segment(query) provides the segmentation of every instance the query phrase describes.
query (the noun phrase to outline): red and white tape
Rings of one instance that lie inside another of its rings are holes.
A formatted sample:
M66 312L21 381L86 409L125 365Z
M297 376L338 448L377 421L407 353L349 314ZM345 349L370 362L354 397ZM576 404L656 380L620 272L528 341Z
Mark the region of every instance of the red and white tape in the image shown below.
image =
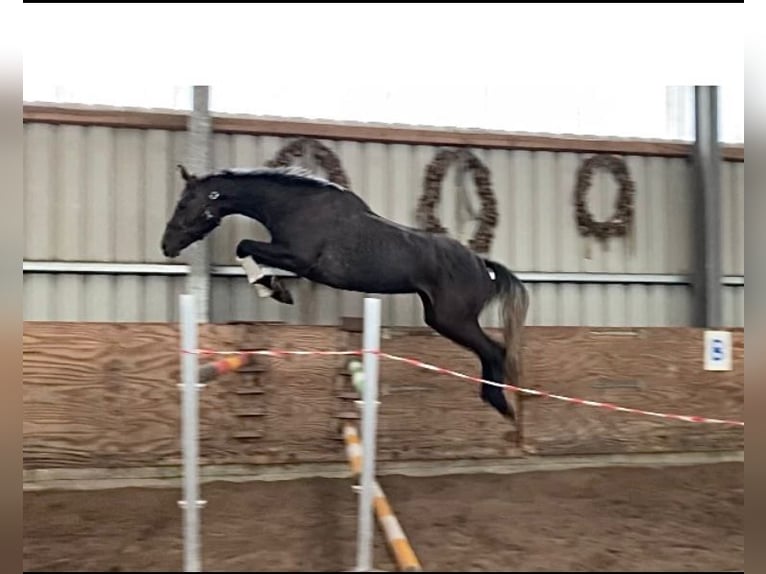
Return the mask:
M534 389L523 388L508 384L498 383L428 364L418 360L401 357L381 352L379 356L392 360L406 363L424 369L439 373L453 376L459 378L499 387L526 394L550 398L575 404L603 408L616 411L684 421L687 422L721 424L745 427L743 421L709 418L699 416L662 413L648 411L607 403L571 397Z
M220 351L205 349L199 349L194 353L203 356L226 355L254 355L278 357L293 355L304 356L330 356L353 355L361 355L362 351L358 350L344 351L314 351L282 350L277 349L267 350L254 350L232 351Z
M609 410L688 422L715 424L744 427L744 421L710 418L693 415L672 414L649 411L602 402L583 399L556 394L534 389L525 388L503 383L499 383L468 375L413 359L376 351L380 357L391 360L405 363L423 369L478 383L486 384L525 394L549 398L574 404L602 408ZM291 355L310 356L325 356L362 355L366 352L362 350L346 351L303 351L281 350L231 351L218 351L199 349L196 354L205 355L231 355L252 354L266 356L279 357Z

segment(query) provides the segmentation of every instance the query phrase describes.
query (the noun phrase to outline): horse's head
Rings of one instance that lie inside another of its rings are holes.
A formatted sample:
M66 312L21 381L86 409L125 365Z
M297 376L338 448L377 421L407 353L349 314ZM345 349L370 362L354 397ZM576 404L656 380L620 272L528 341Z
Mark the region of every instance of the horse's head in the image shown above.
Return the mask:
M171 218L167 223L162 239L162 251L166 257L177 257L181 251L193 243L203 238L212 231L220 224L221 218L220 192L216 190L214 180L208 179L200 179L188 173L184 166L178 165L180 173L185 182L185 186L177 203Z

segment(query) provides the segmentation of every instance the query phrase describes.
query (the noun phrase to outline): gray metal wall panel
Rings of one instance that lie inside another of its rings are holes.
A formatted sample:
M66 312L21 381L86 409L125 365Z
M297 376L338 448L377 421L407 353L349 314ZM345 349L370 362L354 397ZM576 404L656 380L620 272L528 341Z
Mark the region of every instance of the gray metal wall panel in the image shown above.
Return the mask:
M55 178L54 167L55 166L52 142L56 127L40 124L25 124L24 129L24 213L25 220L24 229L24 258L47 260L55 257L53 249L55 229L53 215L55 211L53 203L56 196L51 186Z
M168 195L174 196L176 187L181 188L180 177L172 162L173 145L172 140L173 134L169 132L160 130L147 130L145 135L142 162L144 167L143 190L143 201L139 206L142 220L146 230L141 236L141 251L143 259L155 262L165 261L160 247L161 241L161 234L169 217L168 200ZM169 174L174 176L171 181Z
M85 146L87 163L84 192L86 196L85 220L83 227L85 237L83 254L74 258L90 261L112 261L114 252L114 222L118 211L114 183L114 167L115 157L114 134L112 128L95 127L87 129Z
M140 276L53 274L28 273L23 276L24 301L23 306L24 321L35 321L160 322L177 321L178 296L183 290L183 277Z
M182 187L175 165L186 157L186 133L157 130L45 125L25 123L25 259L167 263L159 249L160 234ZM578 166L587 154L474 149L474 153L490 168L500 216L490 256L518 271L650 273L688 273L691 268L691 170L684 158L626 157L636 187L636 233L633 241L610 240L607 247L579 236L574 218L573 192ZM183 286L184 278L47 275L25 274L25 317L29 320L175 320L176 295ZM683 286L533 284L529 324L648 325L683 325L689 322L689 289ZM438 149L428 146L324 140L337 154L355 190L381 214L404 224L415 225L415 209L422 187L425 169ZM363 296L290 281L299 301L292 307L257 299L243 277L213 279L213 320L255 319L334 324L339 316L361 314ZM722 169L725 274L744 274L744 164L725 162ZM213 143L214 167L257 166L271 159L290 138L216 134ZM234 247L241 238L269 239L262 225L237 216L226 219L212 235L214 264L235 264ZM467 240L477 223L460 219L454 166L445 175L438 215L453 234ZM422 326L422 313L417 296L384 297L384 323ZM595 216L608 217L612 212L617 187L611 175L596 173L588 203ZM727 322L741 322L741 288L727 288ZM472 178L467 178L468 202L478 209ZM486 312L482 323L497 326L496 308Z
M61 126L56 133L54 154L56 159L53 184L55 189L56 209L54 213L56 233L54 235L55 240L54 251L58 260L75 260L84 250L85 237L82 223L85 213L86 198L84 193L85 167L84 160L85 128L78 126Z
M295 305L283 305L272 300L259 298L244 277L214 277L212 281L212 291L211 312L215 322L242 321L278 321L290 324L303 324L336 325L343 314L341 307L341 293L323 286L314 285L302 280L289 280L288 285L293 293L295 300ZM362 309L350 309L352 315L361 315Z
M144 260L145 254L143 249L144 239L151 231L146 228L142 206L145 200L144 186L145 182L144 148L146 131L129 129L131 130L118 130L115 135L115 189L116 211L114 225L114 259L123 262L138 262Z
M175 165L185 159L185 133L159 130L25 124L25 258L35 260L163 263L167 261L159 249L161 233L182 187ZM186 262L183 256L177 261Z
M691 292L689 287L681 285L623 285L529 284L531 298L527 325L644 326L687 326L691 319ZM306 324L336 325L342 315L362 316L362 303L351 305L344 311L341 306L341 293L319 286L315 288L304 282L289 281L297 302L291 306L282 305L269 299L259 299L244 277L215 277L213 281L213 312L216 321L281 321L290 324ZM421 305L417 297L410 295L382 296L382 322L388 326L423 326ZM498 305L493 305L482 314L481 324L486 327L500 327Z
M23 274L23 320L28 321L51 321L54 315L50 295L49 283L56 278L49 275Z
M722 248L723 252L722 259L723 273L727 275L744 275L744 163L729 163L725 162L721 167L722 215L721 221L722 229Z
M690 319L690 294L687 287L668 285L589 285L567 284L532 284L530 288L531 301L527 324L531 325L592 326L658 326L687 325Z
M675 158L666 160L668 168L666 174L667 188L668 214L670 214L666 220L666 246L664 250L670 258L670 268L674 269L679 273L691 273L693 269L693 199L692 178L689 165L685 159Z
M26 258L35 259L140 262L165 262L158 245L161 232L182 186L174 165L185 157L184 132L25 124L26 150ZM581 154L498 150L473 150L492 170L493 187L499 203L500 219L491 255L522 271L574 271L656 273L684 273L690 269L689 167L682 158L627 157L629 168L637 186L635 250L627 240L611 240L607 248L593 241L586 241L577 234L572 203L573 189ZM356 191L385 216L414 225L414 209L422 188L424 170L438 148L422 146L327 141L327 145L338 153ZM260 165L271 159L288 138L216 134L214 140L214 166L219 167ZM743 165L724 161L723 176L727 198L724 224L727 229L727 274L742 274ZM244 236L269 237L260 225L234 216L213 234L215 264L234 264L233 245ZM475 222L457 222L454 167L446 174L439 211L443 223L454 233L466 239L475 229ZM609 174L596 173L588 204L596 216L607 217L612 212L617 185ZM470 177L466 187L474 188Z
M728 286L724 288L722 301L724 326L729 327L740 327L744 328L745 324L744 320L745 308L745 290L744 286Z

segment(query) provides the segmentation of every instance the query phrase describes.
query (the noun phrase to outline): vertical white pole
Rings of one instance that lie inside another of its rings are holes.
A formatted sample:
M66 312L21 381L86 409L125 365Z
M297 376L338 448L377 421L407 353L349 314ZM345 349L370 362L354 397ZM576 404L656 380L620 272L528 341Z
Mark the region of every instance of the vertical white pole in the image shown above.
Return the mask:
M188 118L187 131L187 166L194 174L201 174L210 171L212 167L212 121L209 108L210 96L210 86L193 86L193 108ZM197 295L197 302L198 308L195 316L202 322L208 322L210 315L210 260L211 240L206 238L192 244L187 250L189 257L190 270L186 284L189 293Z
M181 346L184 352L182 356L182 421L183 482L184 550L184 572L201 572L200 558L199 521L198 458L198 355L194 352L197 348L197 318L196 297L191 294L180 294Z
M357 554L357 571L372 571L373 531L373 503L374 491L378 389L378 372L381 317L381 301L377 298L364 298L364 324L363 343L365 352L363 357L364 375L362 419L362 457L361 490L358 511Z

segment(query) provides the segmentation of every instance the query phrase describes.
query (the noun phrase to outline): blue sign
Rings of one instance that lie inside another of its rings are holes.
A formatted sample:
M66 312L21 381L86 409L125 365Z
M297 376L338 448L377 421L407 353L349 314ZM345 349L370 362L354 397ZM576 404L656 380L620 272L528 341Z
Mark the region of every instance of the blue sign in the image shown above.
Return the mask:
M727 371L732 370L732 349L731 332L725 331L706 331L704 339L705 340L704 361L706 370L723 371Z
M714 338L711 342L711 360L715 362L720 362L724 360L725 356L725 346L723 341L718 338Z

